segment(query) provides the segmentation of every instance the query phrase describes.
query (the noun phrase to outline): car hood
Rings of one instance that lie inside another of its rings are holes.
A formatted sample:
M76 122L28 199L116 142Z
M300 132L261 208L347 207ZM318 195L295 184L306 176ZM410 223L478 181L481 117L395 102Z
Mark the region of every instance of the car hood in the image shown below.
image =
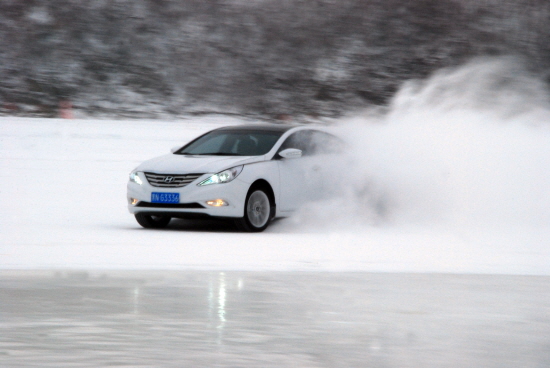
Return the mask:
M168 154L144 162L136 168L137 171L152 172L162 174L176 174L199 173L216 173L235 166L263 161L265 160L265 156L215 156Z

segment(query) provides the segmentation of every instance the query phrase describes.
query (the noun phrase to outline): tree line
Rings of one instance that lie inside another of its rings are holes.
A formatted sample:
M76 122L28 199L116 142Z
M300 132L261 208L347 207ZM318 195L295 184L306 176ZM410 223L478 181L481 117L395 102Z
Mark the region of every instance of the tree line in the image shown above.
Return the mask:
M542 0L158 0L101 0L86 2L78 0L4 0L0 4L0 113L9 114L56 116L61 100L87 115L135 117L175 116L213 112L254 116L269 119L320 117L336 117L351 111L374 105L384 105L405 80L424 77L440 68L459 64L472 57L483 55L521 55L535 72L544 73L550 68L550 47L549 40L550 2Z

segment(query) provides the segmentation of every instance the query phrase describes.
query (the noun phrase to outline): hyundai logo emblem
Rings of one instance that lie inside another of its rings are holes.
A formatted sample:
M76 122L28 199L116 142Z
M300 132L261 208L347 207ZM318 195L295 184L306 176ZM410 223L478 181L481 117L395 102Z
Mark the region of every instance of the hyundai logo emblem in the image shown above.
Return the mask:
M164 178L164 182L167 183L171 183L176 179L172 176L168 176Z

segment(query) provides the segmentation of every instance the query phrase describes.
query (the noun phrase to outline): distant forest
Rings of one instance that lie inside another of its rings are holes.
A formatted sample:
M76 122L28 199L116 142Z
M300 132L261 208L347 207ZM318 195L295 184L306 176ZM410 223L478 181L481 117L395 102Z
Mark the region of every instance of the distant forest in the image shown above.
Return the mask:
M217 113L250 116L265 119L289 119L304 120L320 117L336 117L351 111L386 103L405 80L424 77L440 68L459 64L476 55L520 55L533 71L546 75L550 69L550 1L544 0L182 0L0 0L0 113L6 115L57 116L60 104L72 104L74 110L83 116L128 117L175 117L193 114Z

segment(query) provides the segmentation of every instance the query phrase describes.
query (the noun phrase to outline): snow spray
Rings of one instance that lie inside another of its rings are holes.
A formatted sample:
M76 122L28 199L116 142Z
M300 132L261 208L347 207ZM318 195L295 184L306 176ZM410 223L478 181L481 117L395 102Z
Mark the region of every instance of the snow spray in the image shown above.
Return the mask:
M383 113L368 111L363 114L340 121L334 130L350 142L352 154L349 159L353 162L346 177L339 182L341 197L306 207L296 218L295 222L309 224L318 228L347 228L415 225L430 229L442 227L462 232L474 229L497 231L518 228L537 228L550 229L550 112L549 92L542 79L528 71L519 59L511 58L477 58L460 67L440 70L425 80L406 82Z

